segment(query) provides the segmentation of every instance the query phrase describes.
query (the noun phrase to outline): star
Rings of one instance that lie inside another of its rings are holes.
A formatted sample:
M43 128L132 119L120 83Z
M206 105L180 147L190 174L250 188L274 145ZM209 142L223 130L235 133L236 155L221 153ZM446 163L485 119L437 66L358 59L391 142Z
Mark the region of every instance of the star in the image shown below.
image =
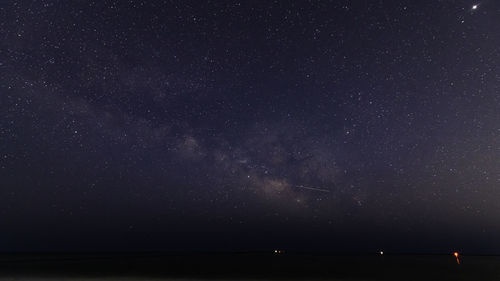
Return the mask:
M478 5L473 5L472 8L472 10L476 10L478 7Z

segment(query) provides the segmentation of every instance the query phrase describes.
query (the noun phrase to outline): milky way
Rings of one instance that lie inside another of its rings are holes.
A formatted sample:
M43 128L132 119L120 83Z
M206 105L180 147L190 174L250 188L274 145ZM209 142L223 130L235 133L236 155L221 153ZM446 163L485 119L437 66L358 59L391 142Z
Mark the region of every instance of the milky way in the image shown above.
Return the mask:
M307 2L283 1L217 2L205 1L35 1L5 2L0 5L0 179L0 213L1 219L0 250L155 249L257 249L283 247L303 250L316 249L391 249L395 251L445 251L462 248L485 253L500 251L500 243L494 240L500 233L500 92L500 5L494 1L475 3L468 1L311 1Z

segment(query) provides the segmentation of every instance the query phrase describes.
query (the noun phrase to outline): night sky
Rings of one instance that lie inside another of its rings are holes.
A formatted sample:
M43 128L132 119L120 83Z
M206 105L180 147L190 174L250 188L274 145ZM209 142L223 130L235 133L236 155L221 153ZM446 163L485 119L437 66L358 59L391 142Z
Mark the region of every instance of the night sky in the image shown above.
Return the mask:
M382 250L397 252L449 252L500 253L500 60L500 2L491 0L383 1L46 1L1 1L0 14L0 251L161 251L264 250L276 248L301 251L366 252Z

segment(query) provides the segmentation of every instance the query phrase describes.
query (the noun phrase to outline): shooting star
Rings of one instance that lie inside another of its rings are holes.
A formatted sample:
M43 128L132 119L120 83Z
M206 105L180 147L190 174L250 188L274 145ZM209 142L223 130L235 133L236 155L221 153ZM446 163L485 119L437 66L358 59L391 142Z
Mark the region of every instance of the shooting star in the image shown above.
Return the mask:
M330 190L316 187L300 185L296 185L295 187L311 190L323 192L328 193L330 192Z

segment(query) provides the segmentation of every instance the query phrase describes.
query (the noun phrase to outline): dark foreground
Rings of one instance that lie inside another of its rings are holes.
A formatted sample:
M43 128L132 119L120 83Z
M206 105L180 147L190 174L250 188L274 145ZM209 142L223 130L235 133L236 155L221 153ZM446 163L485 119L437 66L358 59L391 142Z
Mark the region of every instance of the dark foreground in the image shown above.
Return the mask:
M22 254L12 255L4 255L0 257L0 280L173 280L198 280L202 279L251 280L500 280L500 256L463 256L459 266L452 255L393 255L337 256L304 254L240 253L238 254L226 254L166 255L162 254L78 255L63 255L59 254L33 255Z

